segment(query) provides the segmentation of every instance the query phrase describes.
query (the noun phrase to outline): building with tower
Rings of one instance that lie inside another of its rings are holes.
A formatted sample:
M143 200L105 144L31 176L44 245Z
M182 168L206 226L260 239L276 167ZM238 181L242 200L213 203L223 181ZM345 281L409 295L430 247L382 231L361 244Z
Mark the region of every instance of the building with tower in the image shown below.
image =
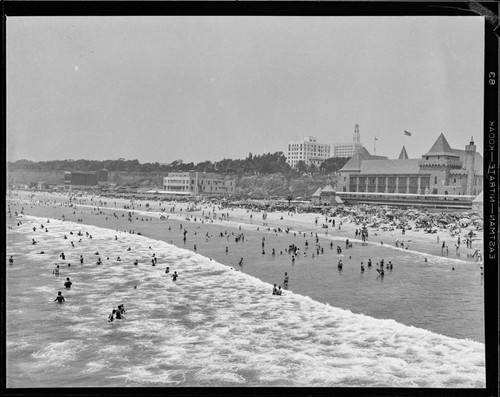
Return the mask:
M337 190L344 192L366 192L410 194L465 195L477 196L483 189L483 158L477 151L472 138L464 150L451 148L444 135L441 133L428 152L422 155L420 159L410 159L404 145L398 159L389 159L378 156L371 156L366 150L362 150L351 158L339 172Z
M297 141L292 141L288 143L287 162L291 167L295 167L299 161L302 161L308 165L313 164L319 167L321 163L330 157L330 144L317 143L317 138L313 136L309 136Z
M355 124L355 128L353 136L353 141L346 143L339 143L333 144L333 150L332 157L351 157L359 151L363 146L360 141L359 124Z

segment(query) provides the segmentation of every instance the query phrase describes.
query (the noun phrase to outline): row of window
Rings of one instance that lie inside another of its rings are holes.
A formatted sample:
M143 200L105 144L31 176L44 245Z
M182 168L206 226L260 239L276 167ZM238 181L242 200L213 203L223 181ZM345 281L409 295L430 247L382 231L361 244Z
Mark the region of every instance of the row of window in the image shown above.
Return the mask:
M185 185L189 185L189 180L176 180L168 179L170 180L165 180L165 185L180 185L178 184ZM199 180L199 184L203 185L205 182L209 185L213 184L215 185L224 184L228 183L226 181L210 180ZM196 180L191 180L191 185L194 185L195 181ZM229 185L232 186L234 182L230 181L229 180Z

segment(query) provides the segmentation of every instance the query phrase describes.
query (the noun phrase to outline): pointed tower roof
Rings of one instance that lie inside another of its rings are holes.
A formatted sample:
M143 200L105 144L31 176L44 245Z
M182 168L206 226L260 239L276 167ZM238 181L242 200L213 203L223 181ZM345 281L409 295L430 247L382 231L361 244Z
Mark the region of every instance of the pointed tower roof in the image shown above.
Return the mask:
M405 146L403 146L400 154L398 159L402 160L405 159L409 159L409 158L406 151Z
M422 156L432 156L443 155L457 157L457 156L453 151L443 134L444 133L441 133L431 148L428 153L427 153Z

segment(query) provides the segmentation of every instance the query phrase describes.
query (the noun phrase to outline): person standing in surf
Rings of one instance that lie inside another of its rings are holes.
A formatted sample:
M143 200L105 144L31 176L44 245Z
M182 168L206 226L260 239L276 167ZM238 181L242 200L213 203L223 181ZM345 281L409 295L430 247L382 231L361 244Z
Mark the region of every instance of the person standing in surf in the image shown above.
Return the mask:
M53 301L56 302L61 303L65 302L65 299L62 294L61 291L59 291L57 296L55 300Z

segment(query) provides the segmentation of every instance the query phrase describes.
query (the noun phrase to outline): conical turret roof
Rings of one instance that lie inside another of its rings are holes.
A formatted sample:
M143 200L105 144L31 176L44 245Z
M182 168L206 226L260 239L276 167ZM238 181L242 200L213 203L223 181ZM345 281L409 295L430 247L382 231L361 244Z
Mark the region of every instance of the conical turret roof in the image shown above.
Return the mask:
M458 157L454 152L447 141L443 134L444 133L441 133L431 148L428 153L427 153L422 156L435 156L439 155L448 156Z

